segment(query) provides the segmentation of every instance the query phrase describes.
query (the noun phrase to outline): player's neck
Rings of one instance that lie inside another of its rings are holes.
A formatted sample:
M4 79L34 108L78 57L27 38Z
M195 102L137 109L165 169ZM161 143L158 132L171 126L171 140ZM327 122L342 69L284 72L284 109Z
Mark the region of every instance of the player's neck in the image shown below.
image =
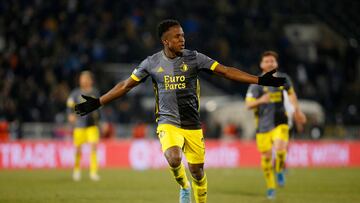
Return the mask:
M85 93L90 93L91 92L93 88L91 87L81 87L80 90Z
M172 51L165 47L163 50L163 52L165 56L166 57L170 59L174 59L179 56L175 55L177 54L173 52Z
M272 70L266 71L263 70L261 74L262 75L264 75L266 73L271 71ZM276 74L279 72L275 72L274 74L275 76L279 74Z

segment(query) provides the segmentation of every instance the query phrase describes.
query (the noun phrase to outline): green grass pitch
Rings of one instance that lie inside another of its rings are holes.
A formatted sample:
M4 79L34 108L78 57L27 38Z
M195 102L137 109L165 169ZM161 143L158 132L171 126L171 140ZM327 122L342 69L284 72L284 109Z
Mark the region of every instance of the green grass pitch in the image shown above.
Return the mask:
M100 171L101 181L97 182L91 182L88 177L87 171L83 171L83 176L81 182L72 182L71 177L71 170L0 170L0 203L14 202L19 203L96 203L144 203L148 202L161 203L178 203L178 187L168 170L135 171L123 169L105 169ZM208 203L238 203L242 202L261 203L273 202L284 203L331 203L335 202L344 203L360 202L360 168L314 169L290 169L287 175L287 186L277 190L277 196L275 200L266 200L265 195L265 185L261 170L257 168L249 168L245 169L207 169L208 181Z

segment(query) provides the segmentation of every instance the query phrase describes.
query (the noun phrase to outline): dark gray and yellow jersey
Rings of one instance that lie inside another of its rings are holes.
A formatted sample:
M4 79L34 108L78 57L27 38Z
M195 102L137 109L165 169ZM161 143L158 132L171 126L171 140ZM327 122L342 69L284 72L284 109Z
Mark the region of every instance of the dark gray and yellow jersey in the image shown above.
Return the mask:
M199 70L207 69L213 71L218 63L205 55L197 52L196 51L184 50L182 56L172 59L167 58L162 51L148 57L133 71L132 78L137 81L142 81L149 76L152 78L156 102L155 110L156 116L156 121L160 124L171 124L184 129L199 129L201 128L199 112L199 107L200 85L198 79Z
M93 97L99 97L99 93L96 89L92 89L92 91L90 92L83 92L79 89L81 88L75 88L70 94L70 95L67 100L67 113L74 113L74 108L75 104L85 102L85 99L82 98L81 95L85 95ZM100 114L99 110L97 110L93 112L84 116L77 116L75 127L78 128L82 128L95 125L98 125L100 117Z
M290 77L286 73L277 72L276 75L278 77L285 77L286 81L285 85L280 87L276 87L262 86L255 84L250 85L246 95L246 101L253 101L259 98L264 94L269 93L270 97L270 102L266 104L263 104L259 106L254 110L255 114L257 130L257 133L261 133L270 131L277 126L281 124L288 124L288 119L284 103L284 91L287 91L290 95L294 91Z

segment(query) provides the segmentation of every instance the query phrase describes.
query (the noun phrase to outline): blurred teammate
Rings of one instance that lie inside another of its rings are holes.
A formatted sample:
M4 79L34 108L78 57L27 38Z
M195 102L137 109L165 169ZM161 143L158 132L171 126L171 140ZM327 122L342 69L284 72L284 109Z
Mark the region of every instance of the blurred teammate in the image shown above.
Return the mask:
M294 109L294 114L296 118L296 122L300 122L305 123L306 119L299 107L297 97L291 82L289 76L284 73L277 72L276 76L287 78L284 86L276 87L261 86L254 84L250 85L246 97L246 104L247 108L256 110L255 111L257 130L256 138L258 150L261 152L261 164L265 177L268 190L267 191L268 198L274 198L276 185L272 160L272 153L273 147L276 154L275 163L275 170L278 186L284 186L285 180L283 171L286 158L289 135L288 117L285 109L284 100L287 96ZM267 72L278 68L278 54L273 51L266 51L261 55L260 64L263 74Z
M157 133L161 143L162 149L170 167L173 176L180 186L180 202L186 203L191 201L191 187L195 198L196 203L202 203L206 202L207 196L207 178L203 168L205 157L205 150L204 139L200 124L199 111L199 96L200 90L198 78L199 71L204 70L212 71L224 77L235 81L267 85L280 86L285 82L285 78L276 78L271 75L275 72L268 73L261 77L250 75L235 68L223 66L216 61L198 52L184 49L185 45L184 33L181 26L177 20L163 20L158 27L158 34L163 45L163 50L160 51L142 61L129 78L119 83L112 89L104 95L99 98L87 98L86 102L76 105L75 109L78 114L84 115L126 94L127 92L150 76L153 82L153 86L155 93L156 104L155 111L158 124ZM182 163L182 153L186 157L192 178L192 182L191 186L186 175L184 166Z
M81 102L86 101L80 96L84 94L89 95L95 97L100 96L98 92L93 86L93 76L91 72L87 71L83 71L80 75L79 80L79 88L74 89L71 93L67 101L68 111L68 121L75 126L73 133L73 142L75 146L76 150L75 155L75 162L73 174L73 178L75 181L79 181L81 177L80 163L81 161L81 146L85 143L90 143L91 147L90 160L90 178L95 181L99 180L98 171L97 153L96 149L99 138L99 127L98 129L99 119L100 115L98 111L95 111L90 114L83 117L80 117L73 113L75 104Z

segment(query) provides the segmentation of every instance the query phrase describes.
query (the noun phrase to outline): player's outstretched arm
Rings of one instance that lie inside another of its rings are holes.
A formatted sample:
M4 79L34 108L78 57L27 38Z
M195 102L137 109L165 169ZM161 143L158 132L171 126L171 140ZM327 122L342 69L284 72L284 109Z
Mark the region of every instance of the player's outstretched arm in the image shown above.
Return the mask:
M215 67L214 71L215 73L220 75L228 79L240 82L243 82L253 84L257 84L265 86L273 86L278 87L284 85L285 81L286 81L285 78L281 77L273 77L273 75L276 71L277 70L273 70L267 73L266 73L262 76L258 77L247 73L238 69L231 67L224 66L220 64L219 64Z
M110 102L114 100L123 96L124 95L134 87L140 83L136 81L130 77L128 79L120 82L116 85L110 90L99 98L95 98L83 95L82 96L86 101L82 103L78 104L75 105L75 112L79 115L83 116L99 108L100 106L105 105Z
M100 103L101 105L105 105L110 102L116 99L121 97L127 93L129 91L140 83L141 82L136 81L130 77L128 79L120 82L118 84L105 94L100 97Z

